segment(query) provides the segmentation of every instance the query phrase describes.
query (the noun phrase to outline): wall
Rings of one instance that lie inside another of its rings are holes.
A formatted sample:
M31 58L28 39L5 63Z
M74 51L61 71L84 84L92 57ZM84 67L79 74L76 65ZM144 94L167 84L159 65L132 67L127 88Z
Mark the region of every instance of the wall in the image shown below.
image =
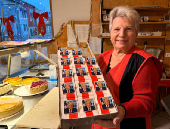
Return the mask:
M58 32L59 30L61 25L66 22L71 20L80 21L89 21L90 17L90 8L91 0L51 0L52 15L53 25L53 31L54 37Z

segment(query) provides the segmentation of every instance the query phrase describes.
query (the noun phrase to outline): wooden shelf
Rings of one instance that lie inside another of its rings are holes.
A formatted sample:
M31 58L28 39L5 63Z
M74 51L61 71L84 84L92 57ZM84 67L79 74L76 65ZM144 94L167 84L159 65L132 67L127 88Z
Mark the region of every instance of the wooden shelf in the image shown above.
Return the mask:
M143 25L152 24L170 24L170 22L140 22L141 25L145 24ZM101 24L105 25L109 25L109 22L104 22Z
M166 8L161 7L159 8L145 7L131 6L132 7L136 10L144 10L157 11L166 11L170 10L170 7L164 7ZM102 9L106 9L110 10L114 8L115 7L111 8L104 8Z
M139 36L137 37L138 39L143 38L170 38L170 36ZM102 36L102 38L110 38L110 36Z
M138 36L138 40L140 38L170 38L169 36Z

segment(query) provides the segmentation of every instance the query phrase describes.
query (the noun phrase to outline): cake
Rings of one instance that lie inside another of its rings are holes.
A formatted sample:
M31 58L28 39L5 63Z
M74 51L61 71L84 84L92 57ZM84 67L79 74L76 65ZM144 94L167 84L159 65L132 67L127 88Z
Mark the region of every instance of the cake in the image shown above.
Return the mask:
M30 94L34 94L39 93L48 89L48 82L46 80L42 80L44 81L33 82L30 88Z
M11 90L11 84L7 83L9 82L3 82L5 83L1 83L0 86L0 95L4 94Z
M22 81L22 86L29 85L31 85L33 81L34 82L40 81L40 79L36 77L32 77L34 78L27 78L23 80Z
M24 105L23 107L23 102L21 97L15 97L17 96L13 97L9 97L5 96L7 97L1 97L0 100L0 119L3 118L10 116L18 112L22 109L23 109Z
M18 77L13 77L11 78L7 78L3 80L3 82L7 82L11 84L11 86L20 85L22 81L22 78Z

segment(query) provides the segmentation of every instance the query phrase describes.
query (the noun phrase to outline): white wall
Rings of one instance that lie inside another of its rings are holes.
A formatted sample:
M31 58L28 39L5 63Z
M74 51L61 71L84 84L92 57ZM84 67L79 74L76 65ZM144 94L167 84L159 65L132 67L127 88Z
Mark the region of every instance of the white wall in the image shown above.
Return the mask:
M59 30L61 25L66 22L71 20L80 21L89 21L90 17L90 8L91 0L51 0L52 7L52 11L53 25L54 37L58 32Z

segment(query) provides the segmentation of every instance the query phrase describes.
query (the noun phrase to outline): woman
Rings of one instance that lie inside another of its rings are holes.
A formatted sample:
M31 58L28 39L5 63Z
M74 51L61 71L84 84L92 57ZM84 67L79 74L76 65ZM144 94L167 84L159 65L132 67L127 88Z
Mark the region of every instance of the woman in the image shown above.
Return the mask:
M162 65L157 58L143 50L139 48L134 45L137 38L139 27L139 23L140 19L139 15L135 10L130 7L126 6L120 6L114 8L110 13L110 22L109 27L111 35L111 41L113 45L114 49L105 52L100 55L97 60L101 70L107 83L109 89L114 99L118 109L118 113L116 117L112 120L96 120L92 128L99 129L117 128L124 129L151 129L151 116L150 116L152 112L155 107L155 99L157 91L157 86L160 79L162 75Z

